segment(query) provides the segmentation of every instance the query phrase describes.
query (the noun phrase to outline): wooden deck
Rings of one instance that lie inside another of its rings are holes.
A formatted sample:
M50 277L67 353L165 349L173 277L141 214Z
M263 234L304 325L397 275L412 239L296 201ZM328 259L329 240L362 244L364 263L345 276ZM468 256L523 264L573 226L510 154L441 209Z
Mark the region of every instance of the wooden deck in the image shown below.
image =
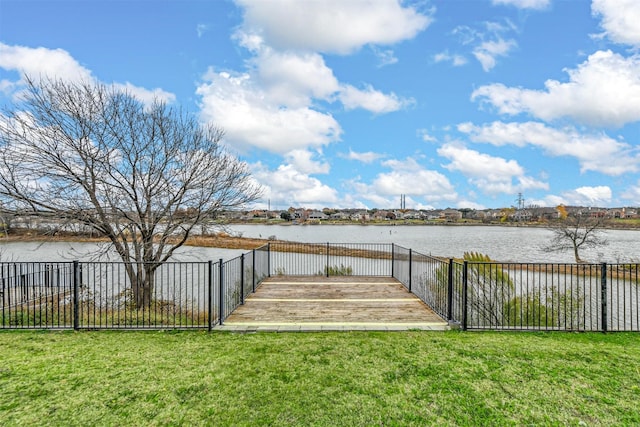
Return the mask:
M336 276L328 278L320 277L273 277L264 281L256 291L246 299L245 304L237 308L225 321L221 329L240 331L258 331L357 330L401 330L416 329L439 330L448 329L447 323L395 279L387 277L370 277Z

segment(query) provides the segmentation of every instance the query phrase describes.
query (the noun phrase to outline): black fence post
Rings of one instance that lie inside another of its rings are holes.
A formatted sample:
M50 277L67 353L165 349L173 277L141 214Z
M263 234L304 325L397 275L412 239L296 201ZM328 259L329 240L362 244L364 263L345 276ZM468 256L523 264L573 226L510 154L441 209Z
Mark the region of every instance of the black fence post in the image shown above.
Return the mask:
M462 276L463 284L463 302L462 325L462 329L466 331L467 330L468 314L467 315L468 307L468 261L465 260L463 264L463 278Z
M207 314L208 324L208 331L211 332L213 327L213 291L214 293L213 284L213 261L209 260L208 263L208 274L207 278L208 294Z
M80 268L79 261L75 260L77 261L73 261L73 326L74 330L79 330L79 299L80 275Z
M267 276L270 277L271 277L271 262L270 257L271 259L270 252L270 243L267 243Z
M219 261L219 325L223 326L224 312L223 314L224 308L224 282L223 261L222 257Z
M607 264L602 262L601 267L601 318L601 326L602 332L607 332L608 328L608 322L607 315L608 317L607 306Z
M412 290L412 249L409 249L409 266L408 271L409 275L408 286L408 290L411 294Z
M395 262L395 245L393 242L391 245L391 277L393 277L395 278L394 266Z
M448 276L447 302L447 320L452 322L453 318L453 270L454 266L452 257L449 259Z
M330 276L329 257L329 242L327 242L326 247L326 277L328 277Z
M244 306L244 261L245 257L243 252L240 257L240 304Z
M255 271L256 273L255 261L256 253L255 248L252 252L252 293L255 293L255 284L256 286L255 277Z

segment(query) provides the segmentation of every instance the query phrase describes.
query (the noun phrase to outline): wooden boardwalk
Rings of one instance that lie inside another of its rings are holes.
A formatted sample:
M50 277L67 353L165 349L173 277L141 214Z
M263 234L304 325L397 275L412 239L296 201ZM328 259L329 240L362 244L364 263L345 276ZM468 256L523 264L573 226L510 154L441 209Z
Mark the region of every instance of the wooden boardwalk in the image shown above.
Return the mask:
M401 283L391 277L364 277L344 276L318 277L273 277L265 280L255 292L246 299L245 304L239 307L227 318L219 329L238 331L301 331L324 330L407 330L411 329L438 330L448 329L447 323L414 295L408 292Z

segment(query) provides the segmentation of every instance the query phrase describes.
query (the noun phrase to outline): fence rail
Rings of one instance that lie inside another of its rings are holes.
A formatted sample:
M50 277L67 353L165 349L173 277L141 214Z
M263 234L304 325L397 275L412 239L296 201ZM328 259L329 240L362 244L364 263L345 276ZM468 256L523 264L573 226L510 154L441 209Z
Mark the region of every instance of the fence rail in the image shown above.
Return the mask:
M325 276L338 275L374 276L383 276L387 277L392 275L391 266L393 244L318 243L314 244L282 242L269 243L271 274L278 275L308 276L313 275Z
M159 264L143 264L116 262L80 262L32 263L18 262L0 263L0 329L47 328L104 329L211 329L220 324L268 277L276 275L315 276L353 275L394 277L443 318L467 330L481 329L502 330L640 331L640 264L582 264L463 262L430 256L393 244L318 243L312 244L273 242L232 259L204 262L174 262Z

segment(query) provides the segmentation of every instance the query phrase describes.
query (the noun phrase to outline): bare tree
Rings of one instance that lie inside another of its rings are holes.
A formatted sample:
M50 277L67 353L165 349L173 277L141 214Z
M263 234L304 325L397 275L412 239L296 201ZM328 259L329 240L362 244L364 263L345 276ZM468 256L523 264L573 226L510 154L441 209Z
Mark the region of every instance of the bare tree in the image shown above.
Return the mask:
M105 85L90 83L71 83L58 80L26 78L26 88L17 105L10 107L0 121L0 196L14 208L32 215L54 217L61 223L81 223L106 236L126 265L135 302L139 308L150 303L154 282L154 271L185 243L194 228L223 209L241 206L259 197L259 189L250 176L246 164L226 152L220 144L224 131L213 126L203 126L192 116L158 101L147 106L129 94Z
M579 214L569 216L552 226L549 230L553 231L553 237L550 243L543 249L548 252L569 251L573 251L576 263L584 263L579 254L580 249L594 248L608 244L607 240L601 235L601 230L604 225L604 219L599 217L595 218L590 217Z

